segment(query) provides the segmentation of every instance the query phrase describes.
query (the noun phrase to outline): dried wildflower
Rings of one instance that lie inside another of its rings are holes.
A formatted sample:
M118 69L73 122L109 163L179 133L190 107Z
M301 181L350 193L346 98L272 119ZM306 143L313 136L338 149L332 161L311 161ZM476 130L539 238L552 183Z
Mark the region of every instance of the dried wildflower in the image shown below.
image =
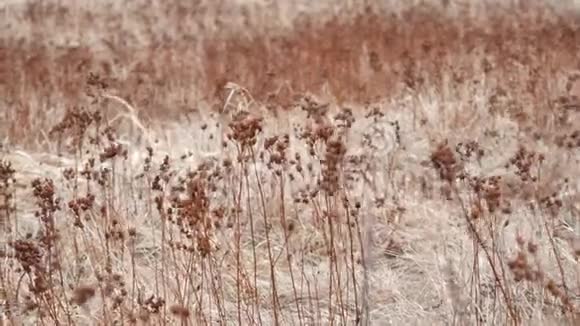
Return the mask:
M437 146L436 150L432 152L431 157L431 161L436 169L439 171L440 178L448 182L452 182L455 181L455 178L459 169L457 162L454 155L452 151L448 145L447 140Z
M43 257L44 253L38 245L34 242L30 240L17 240L9 244L14 250L15 254L14 258L20 263L22 267L25 272L30 273L34 267L35 270L43 271L44 269L42 262Z
M100 90L104 90L108 88L108 85L102 77L98 74L97 74L90 72L86 80L86 82L87 86L96 88L96 89Z
M563 201L559 198L559 194L556 192L553 193L547 196L545 196L539 199L539 203L550 212L552 216L557 216L561 209L563 205Z
M322 174L323 176L321 188L331 195L335 194L341 187L341 178L342 174L341 167L343 163L346 152L346 147L342 140L338 139L336 140L328 141L325 155L324 157Z
M330 106L329 103L322 103L315 98L314 96L310 95L305 95L300 98L298 102L298 107L307 112L307 118L312 119L318 124L321 124L325 118Z
M147 312L155 314L158 314L163 306L165 305L165 300L161 298L152 295L142 303L143 307L146 308Z
M72 302L77 305L82 305L89 301L92 297L93 298L96 292L95 288L91 286L80 286L74 289L73 293Z
M126 158L127 152L122 148L124 147L120 144L111 144L103 150L99 157L101 162L106 162L104 161L110 160L118 156L125 156Z
M339 122L340 122L337 126L337 127L344 128L351 128L352 124L356 121L355 120L352 109L348 108L343 108L339 113L335 115L334 119Z
M474 192L479 198L484 200L487 205L487 208L490 213L494 213L495 212L502 207L503 201L503 195L500 182L501 180L501 176L493 176L484 178L480 177L474 177L470 179L470 185Z
M466 143L461 142L456 145L455 151L460 157L464 161L468 161L474 158L478 160L482 158L484 154L484 150L480 148L479 143L475 141L470 141Z
M296 224L293 220L289 220L287 226L287 230L290 234L291 233L295 230L296 226Z
M16 181L15 176L16 171L12 168L12 164L8 161L0 160L0 227L5 226L10 216L14 210L13 203L13 185Z
M189 309L181 305L172 305L170 308L170 312L175 316L181 319L188 319L191 313Z
M68 168L63 171L63 176L66 180L70 181L74 179L76 175L75 170L71 168Z
M228 135L228 139L234 140L240 144L242 148L249 147L253 146L257 140L257 135L262 132L262 126L263 118L254 116L244 111L242 111L234 116L233 121L229 125L231 131Z
M170 160L168 155L167 154L164 158L162 163L160 167L160 171L166 173L167 171L168 173L171 166L170 161Z
M208 236L200 234L197 238L197 247L202 257L207 257L211 252L211 243Z
M79 151L83 149L83 145L85 142L85 136L89 127L92 125L98 126L102 121L102 117L99 111L91 111L83 107L73 107L68 109L60 123L53 126L49 133L49 136L58 136L59 145L65 136L68 136L72 138L72 144L74 145L75 149ZM92 139L91 143L99 144L99 139Z
M540 164L544 160L543 156L536 153L532 151L527 150L524 146L520 146L518 150L514 156L510 160L509 164L516 167L516 173L520 178L522 182L526 182L530 181L534 182L537 181L537 177L532 170L535 164Z
M538 245L531 242L528 242L528 246L527 248L529 253L533 255L537 253L538 249Z

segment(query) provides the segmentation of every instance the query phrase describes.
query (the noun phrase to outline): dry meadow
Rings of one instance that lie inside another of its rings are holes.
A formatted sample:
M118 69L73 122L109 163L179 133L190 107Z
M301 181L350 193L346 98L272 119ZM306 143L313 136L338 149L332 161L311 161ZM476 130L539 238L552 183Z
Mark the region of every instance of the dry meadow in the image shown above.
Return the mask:
M0 325L580 325L580 4L572 0L386 1L180 0L86 1L74 0L0 1Z

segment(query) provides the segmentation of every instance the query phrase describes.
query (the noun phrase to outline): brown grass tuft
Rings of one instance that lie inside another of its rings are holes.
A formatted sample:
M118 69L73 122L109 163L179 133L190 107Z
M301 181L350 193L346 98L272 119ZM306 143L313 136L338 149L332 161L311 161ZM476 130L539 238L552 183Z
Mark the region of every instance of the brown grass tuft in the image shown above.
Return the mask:
M86 303L95 296L96 292L95 288L91 286L78 286L73 292L72 302L77 305L82 305Z

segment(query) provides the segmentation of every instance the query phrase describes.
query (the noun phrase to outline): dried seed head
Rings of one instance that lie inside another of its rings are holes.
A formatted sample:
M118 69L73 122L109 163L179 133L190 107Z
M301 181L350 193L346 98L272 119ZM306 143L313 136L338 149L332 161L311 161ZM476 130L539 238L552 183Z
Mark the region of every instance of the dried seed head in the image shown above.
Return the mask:
M436 169L438 170L441 179L450 182L454 182L458 168L457 162L454 156L453 152L448 145L447 141L446 141L438 145L437 149L431 154L431 161Z
M531 254L536 254L538 249L538 245L531 242L528 242L528 252Z
M72 302L77 305L82 305L84 304L92 298L94 297L95 293L96 292L94 287L90 286L80 286L75 289L73 293Z
M170 308L170 312L175 316L181 319L185 319L189 318L190 314L191 314L189 309L181 305L172 305Z

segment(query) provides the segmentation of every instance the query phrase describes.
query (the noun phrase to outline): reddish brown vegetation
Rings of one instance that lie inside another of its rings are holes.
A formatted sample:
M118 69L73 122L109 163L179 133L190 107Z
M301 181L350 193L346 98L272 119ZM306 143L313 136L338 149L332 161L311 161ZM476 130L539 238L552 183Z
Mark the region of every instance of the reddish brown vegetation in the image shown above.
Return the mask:
M332 94L343 100L362 101L383 97L400 90L400 84L414 89L424 84L444 86L442 71L446 68L453 72L453 81L466 81L476 76L506 79L523 74L518 65L527 66L534 75L529 77L539 80L559 70L574 68L578 64L575 58L580 35L572 24L574 17L560 17L554 21L549 21L541 15L546 9L533 5L515 10L511 15L495 14L490 9L489 18L482 23L469 18L453 18L429 6L414 8L397 17L380 13L366 12L349 19L335 17L324 23L318 23L314 17L298 21L293 32L274 35L265 31L256 32L247 37L234 35L206 40L204 64L207 81L223 82L230 79L249 88L251 92L262 98L276 93L286 80L295 92L318 91L327 83ZM546 61L541 65L529 66L534 56L542 56Z
M232 81L247 88L257 98L286 106L295 95L306 91L318 93L325 89L342 101L364 101L399 93L403 88L420 89L422 85L444 87L451 82L481 82L483 78L498 84L498 97L507 91L524 90L535 98L544 98L554 76L578 67L576 56L580 42L580 34L574 24L578 17L551 14L549 8L534 1L512 11L509 15L489 9L484 18L471 17L466 13L458 17L452 17L431 6L415 7L397 16L370 10L349 16L342 14L327 20L306 16L296 21L294 30L252 30L239 33L240 28L226 28L216 32L207 32L195 40L187 33L168 36L162 43L152 31L147 46L127 46L126 41L105 41L99 46L84 43L76 47L51 47L9 38L0 43L0 79L5 81L0 90L0 94L14 111L11 115L19 128L9 124L11 136L22 136L23 127L30 127L29 120L50 108L76 104L83 91L84 80L91 71L108 77L109 86L146 113L168 118L196 110L199 99L215 100L226 81ZM545 102L531 101L532 106L545 106Z

